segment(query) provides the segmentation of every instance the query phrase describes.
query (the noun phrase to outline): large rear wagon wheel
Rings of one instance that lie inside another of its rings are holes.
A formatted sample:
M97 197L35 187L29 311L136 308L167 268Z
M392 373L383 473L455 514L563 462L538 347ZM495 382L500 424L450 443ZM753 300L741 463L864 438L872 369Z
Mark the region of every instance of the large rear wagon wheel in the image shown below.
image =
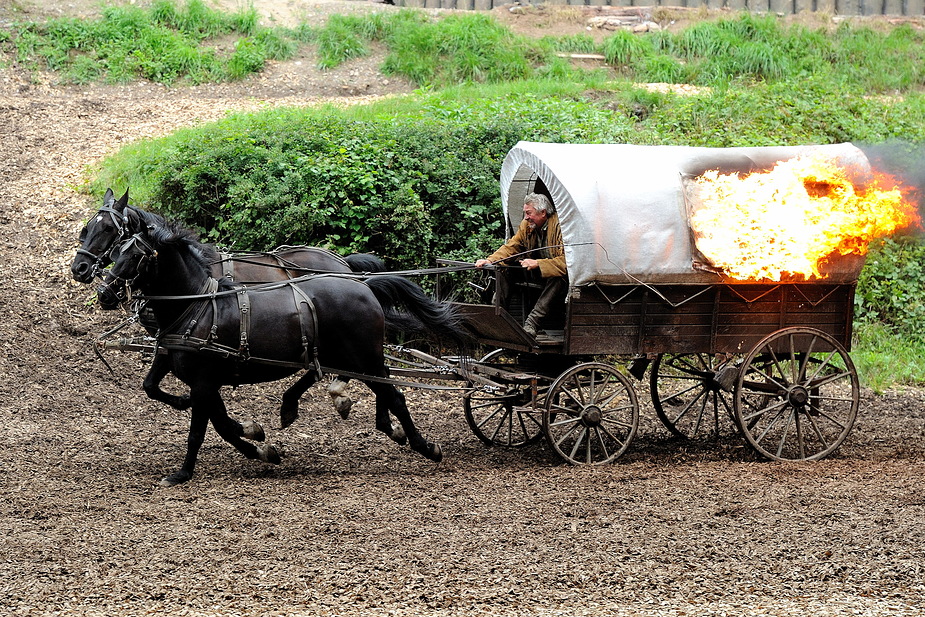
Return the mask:
M796 327L778 331L762 339L745 358L734 392L734 410L737 424L749 445L764 457L774 460L819 460L830 454L840 446L854 425L859 403L859 384L856 370L844 346L828 334L812 328Z
M638 428L639 405L632 383L618 369L606 364L593 362L574 366L560 375L552 385L546 398L546 409L543 415L543 430L550 445L564 460L576 465L597 465L611 462L626 452Z
M650 390L655 412L660 421L673 435L688 439L698 439L731 434L737 430L734 421L732 397L733 376L738 372L732 360L717 359L716 355L707 353L680 353L676 354L660 354L654 361L650 374ZM726 392L718 380L722 380L727 371L731 372Z

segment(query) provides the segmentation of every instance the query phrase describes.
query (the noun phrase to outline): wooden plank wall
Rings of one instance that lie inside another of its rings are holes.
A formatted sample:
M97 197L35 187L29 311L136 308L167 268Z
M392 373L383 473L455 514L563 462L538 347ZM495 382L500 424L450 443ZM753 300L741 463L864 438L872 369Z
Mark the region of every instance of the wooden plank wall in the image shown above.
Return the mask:
M815 328L831 335L849 349L853 314L854 285L846 284L755 284L746 285L687 286L677 285L648 288L644 286L619 286L581 287L579 297L570 299L565 353L576 355L587 354L685 353L706 352L748 353L764 336L788 327L803 326Z
M841 15L861 16L880 15L917 17L925 15L925 0L670 0L666 1L656 0L546 0L542 2L531 2L525 1L521 4L538 4L584 6L645 7L653 7L657 6L695 8L703 6L714 9L746 10L756 12L771 12L783 14L794 14L806 11L818 11ZM497 7L514 4L511 0L394 0L394 4L398 6L420 8L433 8L487 11Z

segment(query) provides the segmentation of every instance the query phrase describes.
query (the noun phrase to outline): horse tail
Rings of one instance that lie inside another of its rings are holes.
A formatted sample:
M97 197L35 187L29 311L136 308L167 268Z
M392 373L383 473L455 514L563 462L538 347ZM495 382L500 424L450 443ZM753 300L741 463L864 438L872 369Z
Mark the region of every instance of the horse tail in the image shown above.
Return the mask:
M348 255L344 258L352 272L366 273L377 273L386 271L386 265L378 256L368 253L356 253Z
M466 335L462 325L462 319L452 305L432 299L413 281L397 275L380 275L367 279L366 283L382 306L388 329L405 334L428 334L440 340L448 340L459 345L465 345Z

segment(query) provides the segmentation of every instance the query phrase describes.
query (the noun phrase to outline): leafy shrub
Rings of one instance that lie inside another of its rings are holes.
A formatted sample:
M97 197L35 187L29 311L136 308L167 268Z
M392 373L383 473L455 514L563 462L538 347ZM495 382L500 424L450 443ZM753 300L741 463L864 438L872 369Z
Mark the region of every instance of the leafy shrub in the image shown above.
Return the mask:
M903 335L913 337L925 342L925 254L925 243L918 239L907 237L886 239L878 243L869 256L860 278L855 299L856 315L859 319L884 323Z

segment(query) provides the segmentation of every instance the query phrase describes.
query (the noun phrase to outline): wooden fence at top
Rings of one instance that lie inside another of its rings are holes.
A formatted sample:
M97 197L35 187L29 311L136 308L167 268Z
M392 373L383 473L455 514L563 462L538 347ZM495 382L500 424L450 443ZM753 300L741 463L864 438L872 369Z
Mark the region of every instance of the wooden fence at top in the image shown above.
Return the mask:
M646 7L667 7L698 8L702 6L712 9L727 9L735 11L767 12L785 14L794 14L807 11L814 12L827 12L835 15L854 16L873 16L877 15L918 17L925 16L925 0L679 0L671 0L664 2L660 0L546 0L535 4L582 6ZM473 10L490 10L497 7L512 4L512 0L393 0L394 4L407 7ZM525 5L532 3L524 0Z

